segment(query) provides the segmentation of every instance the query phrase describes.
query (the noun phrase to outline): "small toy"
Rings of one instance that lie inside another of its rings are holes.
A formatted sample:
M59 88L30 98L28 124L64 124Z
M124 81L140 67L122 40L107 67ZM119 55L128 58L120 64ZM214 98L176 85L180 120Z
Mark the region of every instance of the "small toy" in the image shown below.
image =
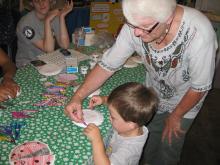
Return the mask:
M93 69L95 66L97 62L96 62L92 60L91 59L89 63L90 65L90 69Z
M100 55L96 53L93 53L92 56L92 60L97 63L99 61L99 57Z
M80 67L80 71L83 76L85 76L88 72L88 68L89 70L88 66L84 65Z

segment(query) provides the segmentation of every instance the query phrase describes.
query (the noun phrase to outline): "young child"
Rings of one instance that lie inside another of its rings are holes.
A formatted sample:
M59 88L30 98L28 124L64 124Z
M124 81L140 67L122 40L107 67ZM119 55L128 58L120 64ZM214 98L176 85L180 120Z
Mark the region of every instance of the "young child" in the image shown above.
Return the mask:
M110 120L114 129L114 133L112 138L108 147L105 152L104 144L98 127L93 124L89 124L84 130L84 134L88 137L92 144L94 164L97 165L137 165L139 161L142 151L144 145L148 136L148 129L144 125L149 122L155 112L157 106L158 100L156 96L153 91L147 88L143 85L135 82L131 82L122 85L113 90L109 96L93 96L90 101L89 105L90 109L97 105L103 104L107 104L109 109L110 115Z
M68 34L65 22L65 16L71 11L73 7L73 1L68 2L62 9L55 9L50 11L50 6L51 0L30 0L31 5L33 8L33 10L21 18L17 26L18 49L16 56L16 63L17 67L21 67L25 65L30 63L30 61L35 60L37 56L46 52L51 52L55 50L57 45L62 48L67 49L70 43Z

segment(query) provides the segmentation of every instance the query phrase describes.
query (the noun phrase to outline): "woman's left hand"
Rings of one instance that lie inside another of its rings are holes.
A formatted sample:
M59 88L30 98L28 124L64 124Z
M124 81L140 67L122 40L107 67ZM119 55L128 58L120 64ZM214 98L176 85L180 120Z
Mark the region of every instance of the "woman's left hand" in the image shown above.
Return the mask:
M162 137L162 141L164 141L166 137L168 139L168 143L171 144L172 142L172 137L175 136L175 138L179 138L180 135L185 133L185 131L181 129L181 119L183 119L175 114L176 113L171 113L165 120L165 126L163 130Z

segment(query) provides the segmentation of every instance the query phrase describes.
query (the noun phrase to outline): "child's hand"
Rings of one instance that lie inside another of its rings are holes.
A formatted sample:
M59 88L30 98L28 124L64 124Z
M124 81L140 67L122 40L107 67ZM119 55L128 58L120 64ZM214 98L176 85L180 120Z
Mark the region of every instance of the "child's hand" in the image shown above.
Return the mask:
M96 143L102 141L102 138L98 127L94 124L90 124L84 129L84 133L88 138L91 142L92 143Z
M103 104L103 100L101 96L96 95L92 97L89 102L89 109L93 109L95 106Z
M60 15L61 17L65 17L71 10L72 12L73 6L73 1L71 0L71 1L66 3L62 9L60 11Z

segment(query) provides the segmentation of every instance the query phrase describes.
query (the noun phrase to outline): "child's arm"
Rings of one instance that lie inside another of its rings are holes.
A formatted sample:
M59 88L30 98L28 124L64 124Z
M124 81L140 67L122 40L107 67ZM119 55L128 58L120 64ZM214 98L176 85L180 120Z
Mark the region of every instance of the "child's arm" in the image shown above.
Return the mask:
M65 21L65 17L71 10L72 12L73 6L73 1L69 2L68 1L60 12L60 17L59 15L60 23L60 35L58 39L57 39L59 46L65 49L67 49L68 48L70 43L69 38L69 37Z
M89 124L84 130L84 134L88 137L92 144L93 153L93 157L94 163L96 165L110 165L110 161L108 157L105 152L105 149L103 141L98 127L94 124Z
M108 103L107 102L107 100L108 96L100 96L96 95L92 97L89 102L89 108L92 109L96 106L99 105Z
M105 104L106 106L107 102L108 96L102 96L103 104Z

